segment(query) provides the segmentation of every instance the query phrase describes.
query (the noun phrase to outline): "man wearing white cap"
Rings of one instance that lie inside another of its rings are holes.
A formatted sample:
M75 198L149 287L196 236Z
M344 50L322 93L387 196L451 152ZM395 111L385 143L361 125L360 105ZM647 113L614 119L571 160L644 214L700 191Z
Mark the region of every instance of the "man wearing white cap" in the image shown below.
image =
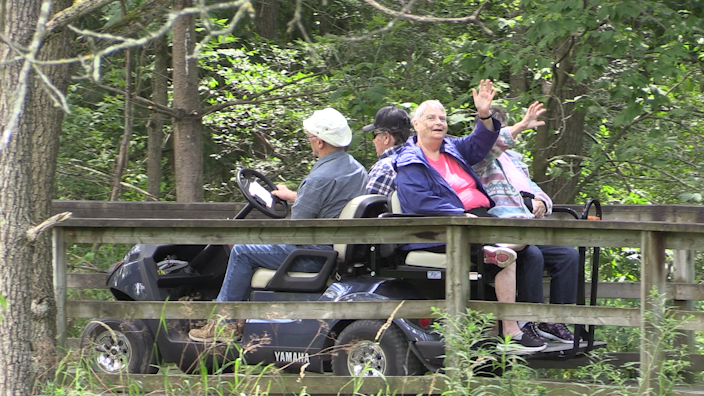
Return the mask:
M312 150L319 159L308 176L300 184L297 193L281 185L271 194L289 202L294 202L291 211L292 219L329 218L337 218L344 207L352 198L364 194L367 178L366 169L343 149L352 141L352 134L344 116L335 109L327 108L316 112L303 122L303 128L306 133ZM234 245L229 259L228 266L222 286L216 301L243 301L248 298L253 274L260 267L277 270L291 252L299 248L326 250L332 249L332 245ZM192 329L189 333L190 338L196 341L211 342L217 339L226 339L238 336L236 326L225 324L219 328L216 321L211 321L201 329ZM298 272L319 272L325 260L319 257L306 257L300 256L294 263L290 270Z

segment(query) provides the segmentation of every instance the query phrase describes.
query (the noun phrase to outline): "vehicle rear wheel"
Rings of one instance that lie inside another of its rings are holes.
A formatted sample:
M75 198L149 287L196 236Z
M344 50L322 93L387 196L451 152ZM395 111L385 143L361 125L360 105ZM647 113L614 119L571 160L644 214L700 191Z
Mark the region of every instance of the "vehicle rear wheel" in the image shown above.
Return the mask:
M407 338L399 328L392 324L382 333L379 340L375 340L377 334L386 321L372 320L358 320L346 327L340 334L335 343L336 354L332 358L333 374L341 376L398 376L417 375L422 372L422 364L410 349Z
M128 372L135 374L153 374L158 372L157 359L153 337L144 323L138 320L101 319L90 322L83 331L80 343L82 357L93 371L111 374Z

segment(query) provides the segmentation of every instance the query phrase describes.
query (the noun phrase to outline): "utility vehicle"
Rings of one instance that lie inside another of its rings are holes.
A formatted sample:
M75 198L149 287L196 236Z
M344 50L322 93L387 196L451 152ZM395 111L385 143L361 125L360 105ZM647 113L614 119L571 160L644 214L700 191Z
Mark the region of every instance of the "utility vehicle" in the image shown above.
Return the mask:
M127 370L131 373L156 373L159 362L175 363L185 373L222 368L242 354L248 364L273 364L299 370L301 365L307 365L306 370L318 372L332 371L335 375L416 375L442 368L444 348L441 336L432 330L431 319L394 319L378 342L373 341L386 320L335 320L249 319L244 323L240 346L255 343L255 348L237 348L234 344L193 342L188 336L189 329L205 324L205 320L176 320L103 318L94 320L84 329L81 340L84 357L95 370L111 373ZM392 245L351 244L334 246L334 251L300 249L291 254L277 271L259 269L252 279L251 301L356 301L444 299L444 254L421 252L402 253ZM173 301L180 300L211 301L217 296L226 271L230 249L228 245L172 245L137 244L108 272L107 285L116 299L122 301ZM273 219L288 216L288 205L269 193L277 187L261 173L244 168L237 173L237 182L248 202L233 221L244 218L255 208ZM340 218L367 218L389 213L394 205L385 195L366 195L355 198L344 209ZM594 347L593 331L585 332L579 325L584 342L574 344L552 344L545 350L525 357L531 359L562 359L578 355ZM325 263L319 274L290 273L288 269L298 255L315 255L325 257ZM492 289L476 272L472 280L482 287L471 287L477 293L492 294Z

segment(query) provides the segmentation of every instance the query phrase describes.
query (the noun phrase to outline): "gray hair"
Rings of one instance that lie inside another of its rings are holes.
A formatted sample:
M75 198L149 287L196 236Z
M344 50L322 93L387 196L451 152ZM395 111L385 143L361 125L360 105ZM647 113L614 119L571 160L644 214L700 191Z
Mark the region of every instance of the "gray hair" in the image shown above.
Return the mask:
M446 113L446 111L444 107L439 100L428 100L421 103L415 110L412 115L412 121L419 120L424 113L427 107L431 107L433 108L440 109Z
M503 127L507 126L508 117L503 107L499 106L492 106L490 109L491 115L493 118L500 122L501 126Z

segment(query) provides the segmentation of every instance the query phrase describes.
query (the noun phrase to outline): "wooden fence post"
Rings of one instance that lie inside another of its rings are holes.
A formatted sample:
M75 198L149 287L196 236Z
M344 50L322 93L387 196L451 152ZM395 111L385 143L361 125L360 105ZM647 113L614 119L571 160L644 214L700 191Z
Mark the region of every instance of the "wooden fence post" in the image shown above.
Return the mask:
M673 281L680 283L695 283L695 274L694 251L688 250L674 250L674 262ZM690 330L683 330L678 336L675 341L675 346L684 346L689 354L693 354L695 350L695 338L694 331ZM674 300L673 304L676 309L680 310L695 311L695 306L694 301L690 300ZM694 374L690 371L686 371L683 375L685 382L690 383L694 383Z
M446 253L447 257L446 280L446 305L447 313L453 317L465 313L470 297L470 284L469 275L471 266L470 251L470 245L468 241L468 232L466 226L447 226L447 236ZM446 349L445 368L457 367L452 351Z
M664 293L666 293L666 280L667 272L665 260L664 233L656 231L643 231L641 235L641 323L640 358L640 373L642 381L642 394L655 395L660 394L658 379L658 374L664 362L664 354L661 348L659 330L662 323L664 311ZM652 290L658 294L654 300L651 295Z
M66 259L66 251L64 239L64 230L60 227L53 227L52 242L54 278L54 287L56 306L57 346L64 347L67 335L66 324L67 322L66 315L67 279L66 274L67 270Z

